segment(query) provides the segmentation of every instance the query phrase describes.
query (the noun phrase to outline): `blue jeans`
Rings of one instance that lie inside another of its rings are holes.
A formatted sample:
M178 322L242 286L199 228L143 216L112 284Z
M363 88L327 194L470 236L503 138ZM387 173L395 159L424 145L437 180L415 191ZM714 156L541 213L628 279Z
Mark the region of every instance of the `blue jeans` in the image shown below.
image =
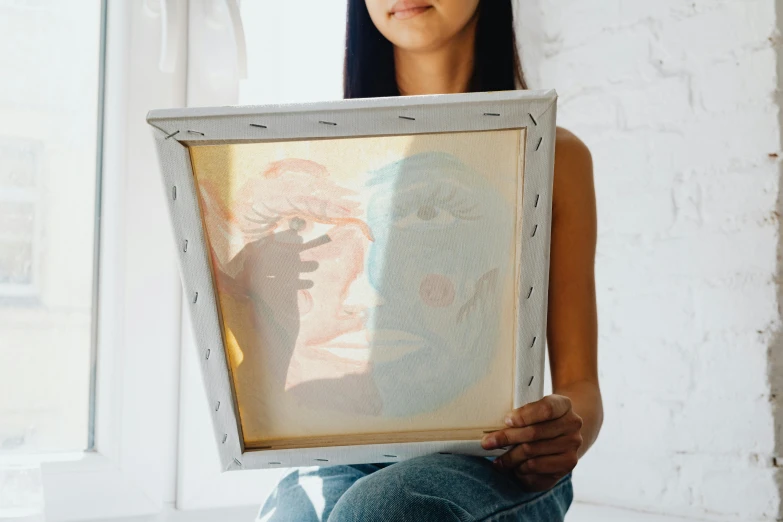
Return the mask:
M392 464L378 464L298 469L284 478L260 511L259 519L268 522L313 522L414 521L430 521L555 522L562 521L574 497L569 474L548 491L536 493L524 491L514 479L496 471L486 458L436 454Z

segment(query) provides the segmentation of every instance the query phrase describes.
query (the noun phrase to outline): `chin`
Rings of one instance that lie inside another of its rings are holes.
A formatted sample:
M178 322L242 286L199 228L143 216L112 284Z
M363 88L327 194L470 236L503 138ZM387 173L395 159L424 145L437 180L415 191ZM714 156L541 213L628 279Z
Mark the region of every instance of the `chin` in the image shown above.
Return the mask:
M424 30L410 29L399 31L394 40L393 44L398 47L407 51L414 52L421 52L433 50L438 48L445 43L444 39L433 36L433 32Z
M422 16L409 20L392 20L383 27L379 28L382 34L397 47L412 52L435 50L449 41L453 35L447 24L435 18L426 21Z

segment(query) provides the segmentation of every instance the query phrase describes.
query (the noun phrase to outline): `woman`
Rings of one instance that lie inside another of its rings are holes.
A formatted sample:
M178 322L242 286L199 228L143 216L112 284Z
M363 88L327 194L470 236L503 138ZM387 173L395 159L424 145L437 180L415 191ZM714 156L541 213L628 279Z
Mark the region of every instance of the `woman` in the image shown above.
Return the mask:
M548 341L554 394L510 412L506 419L507 428L487 435L482 441L483 448L512 447L492 463L485 459L447 455L428 456L390 465L343 466L298 470L284 479L261 511L261 520L485 520L562 521L572 499L570 472L597 437L603 417L597 370L597 327L594 272L596 217L591 155L585 145L570 132L558 128L556 142L548 322ZM347 98L508 90L526 88L516 51L510 0L349 0L344 92Z

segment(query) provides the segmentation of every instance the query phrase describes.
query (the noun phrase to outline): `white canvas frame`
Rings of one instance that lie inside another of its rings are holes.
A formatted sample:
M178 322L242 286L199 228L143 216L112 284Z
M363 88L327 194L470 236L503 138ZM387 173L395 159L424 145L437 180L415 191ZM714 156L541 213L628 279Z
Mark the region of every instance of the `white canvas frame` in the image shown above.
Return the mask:
M307 104L243 107L227 107L154 110L146 118L153 127L165 191L176 241L182 281L190 310L205 389L211 408L212 424L223 470L344 464L398 460L439 452L487 456L501 454L502 450L484 451L477 440L417 442L291 449L245 451L223 338L213 283L206 239L204 234L188 146L200 144L258 142L275 140L416 134L514 129L526 129L521 220L524 227L519 242L517 265L525 268L518 275L517 337L515 343L514 408L538 399L543 395L552 190L556 125L556 92L550 91L523 91L349 100Z

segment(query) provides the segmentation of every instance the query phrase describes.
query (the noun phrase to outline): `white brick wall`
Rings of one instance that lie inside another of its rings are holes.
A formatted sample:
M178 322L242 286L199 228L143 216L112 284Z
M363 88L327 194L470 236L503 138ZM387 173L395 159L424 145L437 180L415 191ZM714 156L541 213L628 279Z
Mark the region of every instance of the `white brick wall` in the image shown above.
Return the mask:
M776 10L774 0L521 0L519 35L527 77L532 88L556 88L560 94L559 121L588 143L594 158L600 232L597 265L600 330L600 371L607 417L600 439L575 472L577 499L647 511L722 520L774 520L779 515L780 499L773 463L775 441L767 356L780 329L776 282L779 223L775 212L780 185L780 159L770 156L781 149L777 87Z

